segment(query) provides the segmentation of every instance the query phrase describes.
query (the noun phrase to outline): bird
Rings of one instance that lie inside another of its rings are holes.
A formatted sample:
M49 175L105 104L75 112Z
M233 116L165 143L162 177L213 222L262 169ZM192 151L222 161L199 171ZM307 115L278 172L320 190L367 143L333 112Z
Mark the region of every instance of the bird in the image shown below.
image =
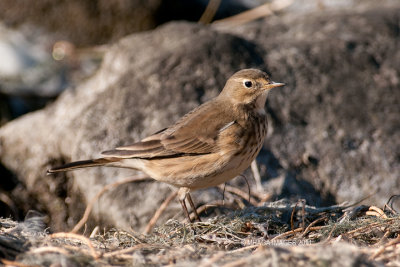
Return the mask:
M101 152L102 157L93 159L77 161L49 169L48 174L67 171L74 169L99 166L129 168L141 171L157 181L163 182L178 188L178 198L188 222L192 222L186 204L187 199L197 220L201 221L190 194L194 190L212 187L226 182L239 175L248 168L262 148L267 132L267 117L265 109L265 105L268 94L272 88L283 86L284 83L273 82L267 73L258 69L242 69L233 74L228 80L218 96L202 104L179 119L173 124L135 143Z

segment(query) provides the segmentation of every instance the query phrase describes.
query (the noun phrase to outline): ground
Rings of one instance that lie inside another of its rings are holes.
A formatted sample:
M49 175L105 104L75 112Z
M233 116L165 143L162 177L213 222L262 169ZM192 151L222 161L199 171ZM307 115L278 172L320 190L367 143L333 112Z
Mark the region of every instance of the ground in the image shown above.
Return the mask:
M158 266L166 265L179 266L237 266L245 264L249 265L282 266L382 266L400 266L400 215L388 206L383 210L373 206L334 206L323 208L308 206L302 202L292 203L282 200L277 202L265 203L258 207L253 206L237 211L225 210L225 215L210 218L202 222L187 223L171 219L148 234L112 229L102 229L96 228L89 234L84 228L82 234L61 232L51 233L45 229L45 217L35 212L30 213L22 224L5 218L0 221L0 251L3 263L10 266L127 266L135 265Z

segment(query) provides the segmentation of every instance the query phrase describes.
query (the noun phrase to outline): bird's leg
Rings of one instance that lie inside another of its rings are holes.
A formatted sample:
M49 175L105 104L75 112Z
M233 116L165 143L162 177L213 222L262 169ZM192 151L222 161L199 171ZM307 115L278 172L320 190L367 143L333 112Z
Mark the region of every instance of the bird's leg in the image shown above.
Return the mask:
M186 206L185 200L179 199L180 202L182 206L184 212L186 216L189 223L191 223L191 221L189 213Z
M178 190L178 198L180 203L189 223L191 223L191 221L189 213L187 209L187 207L185 201L186 198L189 193L188 194L189 190L190 189L186 188L183 187Z
M187 193L187 198L192 208L196 218L200 223L201 221L201 220L197 212L197 210L191 197L190 193Z

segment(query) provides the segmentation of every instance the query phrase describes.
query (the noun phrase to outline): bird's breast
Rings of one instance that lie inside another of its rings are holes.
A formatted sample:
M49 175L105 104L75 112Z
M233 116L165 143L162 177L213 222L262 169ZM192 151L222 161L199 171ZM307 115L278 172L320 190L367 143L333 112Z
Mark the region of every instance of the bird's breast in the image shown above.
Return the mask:
M220 168L215 172L207 176L206 176L193 186L194 189L215 186L228 181L244 172L249 167L251 163L256 157L262 148L267 131L267 121L266 116L258 114L250 117L244 127L237 128L232 127L230 132L223 133L226 135L219 137L224 141L219 152L219 160L221 163Z

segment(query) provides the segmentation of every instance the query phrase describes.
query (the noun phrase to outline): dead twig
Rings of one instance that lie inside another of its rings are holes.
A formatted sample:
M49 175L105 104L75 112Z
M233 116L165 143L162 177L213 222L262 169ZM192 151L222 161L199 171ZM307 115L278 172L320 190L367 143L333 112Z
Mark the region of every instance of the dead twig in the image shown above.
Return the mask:
M288 231L276 236L269 241L273 241L285 237L292 235L295 235L296 233L301 232L305 229L302 228L296 228L298 229L290 230ZM322 228L326 226L313 226L315 227L311 227L307 230L310 232L310 231L314 231L322 229Z
M200 19L199 18L199 22L205 24L209 24L213 19L220 5L221 1L222 0L209 0L208 4Z
M386 231L384 235L382 237L374 246L378 247L383 245L384 244L385 244L388 239L389 236L392 232L388 230L389 231Z
M370 206L368 211L366 211L366 215L373 216L375 216L381 218L387 219L387 217L385 213L379 208L375 206Z
M20 267L41 267L38 265L25 264L20 262L7 260L5 259L0 259L0 260L5 266Z
M162 214L168 206L171 201L177 196L177 191L174 191L168 196L156 211L152 218L151 219L146 226L144 233L146 234L150 233L154 226L157 221Z
M64 239L68 238L75 239L79 240L87 245L90 251L91 256L95 259L98 259L99 257L99 256L96 252L95 248L94 247L89 239L81 235L76 234L72 233L65 233L61 232L59 233L55 233L50 235L49 238L53 239L60 238L64 238Z
M243 199L248 200L251 205L256 206L258 205L258 201L252 197L248 195L247 194L247 193L238 188L228 185L225 186L225 191L232 193L242 198Z
M392 222L392 221L397 219L398 221L398 218L388 218L390 219L386 219L385 222L378 222L366 225L345 233L342 235L351 235L357 233L364 232L362 231L373 229L371 228L382 226Z
M333 226L324 242L325 243L329 242L332 237L333 233L337 226L336 224L334 225ZM339 240L342 238L340 237L338 240Z
M250 200L251 196L251 190L250 185L248 181L246 176L245 175L241 175L244 179L247 185L248 191L248 202L252 201Z
M220 200L216 200L216 201L201 206L196 209L198 214L200 214L206 210L207 208L211 207L224 206L224 201ZM190 216L191 220L193 220L195 219L195 215L192 213Z
M384 253L384 252L387 248L391 246L395 246L400 243L400 236L396 237L398 238L392 240L386 244L372 255L371 255L370 259L372 260L375 259L383 253Z
M121 256L121 255L133 252L133 251L147 247L149 247L152 245L144 244L139 244L132 247L127 248L114 251L106 253L103 256L104 258L108 258L117 256Z
M319 218L315 220L308 225L304 231L301 236L301 238L304 238L306 234L310 231L311 227L318 223L327 219L326 217L323 217Z
M306 218L305 210L306 200L304 199L300 199L302 200L298 200L300 201L302 206L301 205L301 209L302 221L300 227L303 228L305 227L305 216Z
M263 192L263 189L261 181L261 177L257 163L256 159L254 159L251 164L251 170L256 183L256 187L258 192Z
M91 233L89 237L90 238L94 238L97 234L99 231L99 226L96 226Z
M230 251L227 252L227 254L231 254L238 253L249 250L254 249L256 249L264 245L258 244L254 245L247 246L237 249Z
M263 203L264 203L271 199L272 195L273 194L268 193L264 194L258 194L254 192L253 191L253 195L260 199L259 204L257 206L259 207L263 205Z
M393 206L395 199L400 197L400 195L392 195L388 200L386 204L385 203L385 208L389 209L393 214L397 214L399 212L397 211L393 208Z
M81 219L74 227L71 231L71 233L76 233L84 226L87 221L95 203L104 193L120 185L128 183L142 181L146 180L151 178L144 176L136 176L127 179L110 184L109 184L105 186L97 193L95 197L93 197L89 203L86 208L83 216Z
M294 214L295 214L298 203L297 201L296 203L292 210L290 220L291 229L293 232L294 226Z
M264 4L257 7L230 17L223 19L215 21L211 24L219 28L222 27L233 27L241 25L255 20L264 17L271 15L275 12L286 8L291 5L295 1L291 0L276 0L271 3Z

